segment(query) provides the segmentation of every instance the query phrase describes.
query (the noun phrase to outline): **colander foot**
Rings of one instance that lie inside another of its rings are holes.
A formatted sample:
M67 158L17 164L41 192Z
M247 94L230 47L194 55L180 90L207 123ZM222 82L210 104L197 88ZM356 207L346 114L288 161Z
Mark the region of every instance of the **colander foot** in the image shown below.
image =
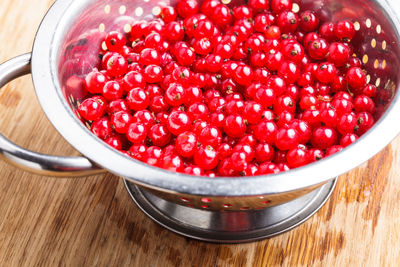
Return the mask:
M321 208L330 196L336 185L337 178L336 178L310 193L287 203L257 211L224 212L203 210L196 209L183 206L167 201L154 195L126 180L124 180L125 185L131 197L141 210L157 223L176 233L199 240L218 243L241 243L264 239L280 234L293 228L299 225L305 221Z

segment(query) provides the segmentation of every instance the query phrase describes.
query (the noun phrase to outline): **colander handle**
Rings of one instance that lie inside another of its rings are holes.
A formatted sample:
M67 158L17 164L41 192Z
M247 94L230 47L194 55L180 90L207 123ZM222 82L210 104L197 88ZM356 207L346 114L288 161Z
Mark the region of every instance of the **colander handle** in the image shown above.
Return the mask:
M0 133L0 157L7 162L19 168L36 174L48 176L65 177L79 177L102 173L106 171L84 157L65 157L42 154L31 151L18 146L12 142ZM0 65L0 87L1 89L4 85L18 77L31 73L31 54L29 53L14 58Z

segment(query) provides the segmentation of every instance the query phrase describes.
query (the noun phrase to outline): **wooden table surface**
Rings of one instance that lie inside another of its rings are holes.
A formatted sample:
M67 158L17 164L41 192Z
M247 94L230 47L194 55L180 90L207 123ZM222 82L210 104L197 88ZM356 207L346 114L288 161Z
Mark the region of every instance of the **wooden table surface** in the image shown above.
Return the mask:
M268 266L397 266L400 262L400 153L400 138L397 138L384 150L364 165L341 177L332 196L325 206L307 222L289 232L264 241L237 245L221 245L199 242L179 236L155 224L133 204L120 179L110 174L80 179L60 179L41 177L26 173L0 161L0 261L2 266L34 266L38 265L53 266L57 265L80 266L94 265L100 266ZM21 146L44 153L63 155L78 155L62 138L46 119L36 99L30 77L24 77L3 88L0 94L0 131ZM0 7L0 62L31 50L33 38L40 22L53 0L0 0Z

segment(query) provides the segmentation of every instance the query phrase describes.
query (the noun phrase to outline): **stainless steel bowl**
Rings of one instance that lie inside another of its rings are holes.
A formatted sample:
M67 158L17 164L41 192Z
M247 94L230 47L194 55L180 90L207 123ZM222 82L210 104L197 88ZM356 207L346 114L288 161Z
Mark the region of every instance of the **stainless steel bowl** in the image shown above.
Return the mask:
M377 107L379 119L373 128L356 142L339 153L315 163L283 173L265 176L238 178L217 178L195 177L156 168L132 159L111 148L93 135L87 127L74 114L81 97L79 78L90 71L99 61L95 54L89 55L98 49L105 31L116 29L130 30L129 24L136 19L151 19L158 14L162 3L173 4L177 1L131 0L57 0L43 20L35 39L32 54L23 55L0 65L0 86L19 76L31 72L37 96L42 107L48 118L61 135L83 155L82 157L58 157L39 154L17 146L1 135L0 148L2 158L26 170L44 175L57 176L84 176L109 171L125 179L132 196L143 210L160 223L173 230L195 238L213 241L236 242L253 240L276 234L293 227L307 218L321 206L333 189L335 178L366 161L386 146L400 131L400 123L395 123L400 111L399 96L396 92L399 85L400 50L399 41L400 20L394 9L396 2L383 0L304 0L302 6L314 10L325 20L334 21L345 18L353 21L358 31L355 53L362 59L369 74L369 80L378 87ZM234 5L244 2L239 0L226 0L222 2ZM298 5L294 3L294 10L298 9Z

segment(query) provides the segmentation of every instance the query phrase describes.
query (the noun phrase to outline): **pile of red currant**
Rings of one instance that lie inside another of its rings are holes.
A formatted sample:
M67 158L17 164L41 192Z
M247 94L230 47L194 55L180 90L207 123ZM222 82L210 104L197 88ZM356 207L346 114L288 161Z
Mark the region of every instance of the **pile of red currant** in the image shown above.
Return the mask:
M180 0L176 6L163 6L158 19L134 22L129 34L113 31L107 34L104 41L106 50L100 48L101 65L85 77L85 88L90 93L78 107L79 116L91 125L91 131L109 145L134 158L150 165L173 171L202 176L250 176L277 173L308 164L338 152L355 141L374 124L376 87L367 83L366 73L362 68L362 62L354 54L352 42L356 32L352 21L326 22L322 23L313 11L292 12L292 0L249 0L246 5L230 7L217 0L207 0L200 4L197 0Z

